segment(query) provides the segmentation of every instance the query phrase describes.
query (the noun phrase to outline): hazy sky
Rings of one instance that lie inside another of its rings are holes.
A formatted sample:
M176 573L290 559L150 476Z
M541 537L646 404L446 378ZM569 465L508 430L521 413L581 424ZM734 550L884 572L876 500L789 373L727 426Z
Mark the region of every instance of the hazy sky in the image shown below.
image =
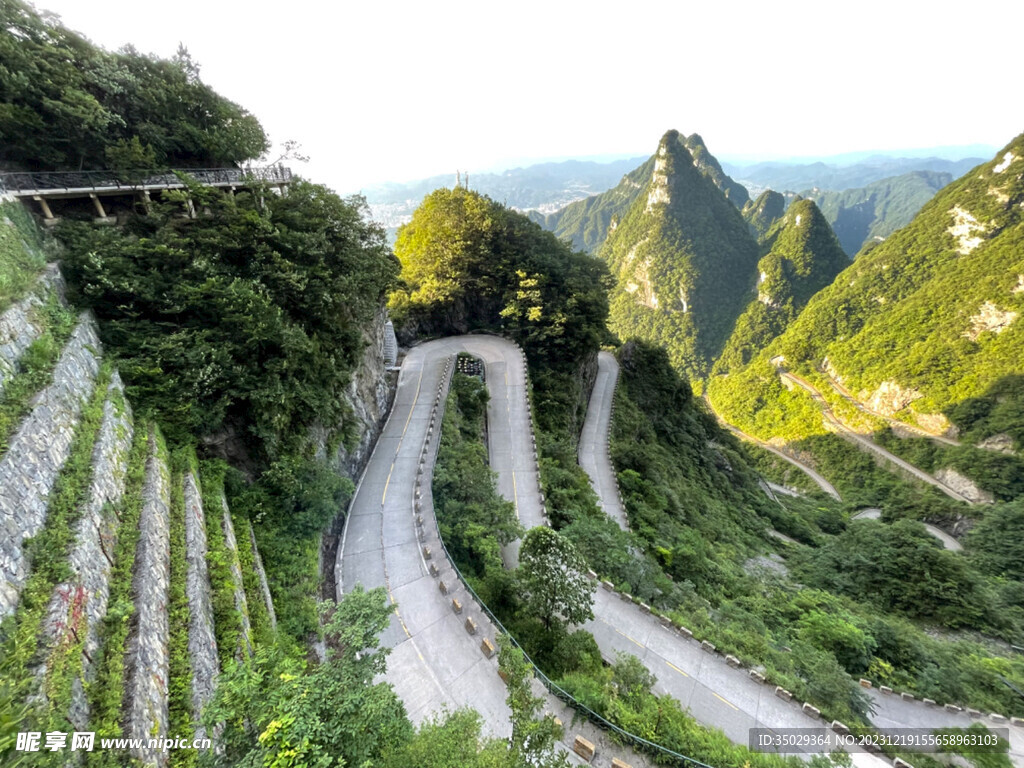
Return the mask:
M212 87L256 114L274 141L298 140L312 159L302 173L345 194L382 181L403 181L462 168L491 169L533 158L652 152L665 129L701 133L713 154L756 156L826 155L858 150L986 143L1002 146L1024 128L1024 111L1019 93L1019 31L1024 23L1024 3L1001 0L910 2L903 0L830 1L569 2L559 0L503 2L189 0L98 3L93 0L37 0L37 6L61 14L66 25L112 50L130 42L142 51L169 57L183 41Z

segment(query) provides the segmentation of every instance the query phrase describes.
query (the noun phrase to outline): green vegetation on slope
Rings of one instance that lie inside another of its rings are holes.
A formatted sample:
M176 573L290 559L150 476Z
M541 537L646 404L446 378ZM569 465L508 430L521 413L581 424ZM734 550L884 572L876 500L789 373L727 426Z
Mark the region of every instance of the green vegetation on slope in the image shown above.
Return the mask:
M954 180L950 173L927 171L915 171L910 173L874 182L865 187L840 191L807 190L801 193L803 197L815 200L825 217L832 226L844 251L852 257L868 242L883 240L896 230L910 223L918 211L942 188Z
M6 310L9 305L27 292L42 270L45 260L42 252L43 242L39 231L24 205L16 201L0 202L0 312Z
M172 61L140 54L129 46L116 54L104 51L21 0L0 0L0 113L0 164L30 170L72 170L119 167L145 159L147 168L175 165L194 167L232 165L260 155L269 145L260 125L252 115L216 93L199 79L199 67L182 47Z
M771 228L785 213L787 202L783 195L772 190L765 190L756 200L752 200L743 206L742 214L752 234L760 243Z
M1011 581L1020 544L1004 543L986 560L982 548L996 535L994 525L985 525L965 557L942 550L915 519L958 520L970 509L931 489L909 485L840 438L831 435L810 438L793 446L841 490L844 505L825 497L771 501L758 489L743 448L713 423L668 365L663 352L628 343L620 352L622 363L612 430L612 452L632 528L643 536L643 547L674 580L662 594L609 573L614 581L667 613L723 651L764 667L769 678L843 720L862 720L865 709L855 681L861 676L938 700L958 701L991 711L1022 711L1019 702L998 676L1024 682L1024 663L1002 655L986 640L937 640L923 630L935 626L973 628L1013 641L1024 631L1024 609L1020 581ZM865 506L881 506L884 522L860 521L848 525L848 514ZM1020 526L1018 507L996 508L1000 525ZM777 543L765 536L768 524L808 546ZM904 581L913 572L913 591ZM911 517L896 526L888 521Z
M708 374L712 361L721 350L754 285L757 247L738 211L724 197L721 191L694 167L694 161L674 130L667 132L659 144L654 171L644 191L600 250L617 280L611 299L610 329L624 338L634 337L665 346L673 365L697 383Z
M655 157L653 156L642 165L626 174L617 186L605 192L576 201L547 216L532 213L530 217L561 238L569 241L573 248L596 254L610 234L620 222L643 191L654 169ZM680 135L679 142L689 150L694 166L715 184L737 208L743 208L750 202L747 190L724 173L716 158L709 153L701 137L695 133L688 137Z
M740 316L724 349L715 363L714 375L724 375L747 364L767 344L786 329L814 294L830 284L849 263L831 229L812 200L797 201L764 235L763 241L768 251L758 263L757 296L751 298L746 310ZM715 388L713 379L709 388Z
M315 421L340 431L347 416L342 395L364 351L363 329L369 324L398 269L377 228L363 221L358 202L342 200L322 186L296 180L282 196L256 187L229 197L219 190L195 186L188 190L198 208L208 208L212 215L181 221L177 203L169 202L146 216L132 217L124 228L98 228L82 222L66 222L57 233L67 247L64 264L74 300L95 311L106 348L117 357L133 406L143 414L158 414L169 437L175 441L215 436L235 438L257 462L281 455Z
M457 333L485 329L508 334L544 363L560 370L570 365L580 348L597 350L607 309L605 292L606 272L598 260L574 251L527 218L479 194L457 186L454 190L440 189L428 196L409 222L399 232L394 251L401 262L403 287L391 295L390 306L399 333L428 335Z
M908 225L862 256L812 299L791 326L744 370L730 375L727 385L715 393L714 403L728 420L761 437L770 438L777 427L779 436L793 439L816 429L804 413L806 397L776 397L781 388L767 361L780 355L793 370L811 371L827 361L848 389L864 400L876 395L876 408L943 427L943 415L964 420L967 429L980 436L989 430L977 424L986 414L1015 406L1003 403L1006 389L1015 390L1020 359L1024 359L1024 328L1017 319L1024 310L1024 223L1020 204L1024 197L1024 182L1014 169L1024 152L1024 135L1015 139L990 162L941 190ZM1014 422L1008 413L997 420Z

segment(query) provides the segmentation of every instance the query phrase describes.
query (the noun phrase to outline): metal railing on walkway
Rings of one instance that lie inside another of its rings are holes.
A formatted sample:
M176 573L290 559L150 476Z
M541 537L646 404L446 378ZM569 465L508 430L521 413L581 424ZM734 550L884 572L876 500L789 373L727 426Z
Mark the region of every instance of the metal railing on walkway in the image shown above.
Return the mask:
M64 193L75 191L108 192L112 190L123 190L127 192L146 189L179 188L186 186L178 174L184 174L202 184L210 186L243 186L254 181L275 184L287 184L292 178L291 169L283 166L268 166L244 168L182 169L122 172L112 171L42 172L16 172L0 173L0 193L6 192L16 196Z

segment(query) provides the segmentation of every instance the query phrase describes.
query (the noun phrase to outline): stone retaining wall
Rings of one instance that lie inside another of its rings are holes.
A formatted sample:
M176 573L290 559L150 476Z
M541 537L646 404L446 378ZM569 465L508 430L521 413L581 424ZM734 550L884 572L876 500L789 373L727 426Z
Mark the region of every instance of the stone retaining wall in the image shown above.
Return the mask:
M57 647L69 632L84 639L82 654L82 671L85 682L92 679L92 662L99 650L99 628L106 614L109 594L109 579L116 547L119 523L115 510L124 493L128 459L133 437L133 422L130 408L123 398L123 384L115 371L108 386L108 395L103 407L103 417L92 456L92 476L88 497L75 528L75 543L69 558L73 579L55 587L43 628L44 636L50 647ZM74 680L69 718L78 730L85 730L88 723L88 706L82 678Z
M256 569L268 614L271 628L276 630L276 615L274 609L273 601L265 571L251 524L249 530L250 545L252 549L254 564Z
M0 392L16 371L18 361L23 353L41 333L43 328L36 315L36 311L44 304L50 294L55 294L61 303L65 303L65 286L62 275L55 264L50 264L42 274L33 292L10 307L0 317Z
M200 490L195 475L189 471L183 479L184 489L186 555L186 592L190 615L188 638L188 645L192 671L192 709L195 720L199 722L202 710L213 695L215 684L220 671L215 633L210 581L207 566L207 544L206 523ZM206 738L206 730L197 724L195 738Z
M244 586L243 576L239 559L237 541L232 520L225 496L222 491L221 497L222 515L222 523L226 545L230 554L230 568L234 590L234 604L240 620L242 631L241 641L245 645L234 650L235 656L240 658L244 650L245 656L250 656L253 652L252 632L248 606Z
M0 619L13 612L30 568L22 548L24 540L37 534L44 526L48 509L48 496L60 470L67 458L83 405L91 396L98 371L100 343L94 320L84 313L54 368L52 382L34 397L32 411L15 433L0 461Z
M168 594L170 563L169 530L170 490L169 468L160 452L154 435L150 456L147 461L140 518L140 533L133 574L133 592L135 600L135 611L126 653L125 666L127 677L126 690L125 737L138 739L161 738L167 736L168 720L169 636L168 609ZM169 753L144 747L133 751L131 755L148 766L166 766Z

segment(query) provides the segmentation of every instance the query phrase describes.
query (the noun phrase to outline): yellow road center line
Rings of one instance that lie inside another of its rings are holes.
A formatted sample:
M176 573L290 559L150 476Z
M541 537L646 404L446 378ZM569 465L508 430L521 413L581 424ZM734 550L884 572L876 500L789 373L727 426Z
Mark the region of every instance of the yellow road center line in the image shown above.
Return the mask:
M729 706L734 710L738 711L738 707L737 707L723 697L716 693L712 692L713 695L721 701Z
M627 634L623 632L617 628L614 628L616 632L624 637L636 645L641 648L645 648L645 646Z
M685 677L690 677L687 673L672 663L668 661L664 662L672 669Z

